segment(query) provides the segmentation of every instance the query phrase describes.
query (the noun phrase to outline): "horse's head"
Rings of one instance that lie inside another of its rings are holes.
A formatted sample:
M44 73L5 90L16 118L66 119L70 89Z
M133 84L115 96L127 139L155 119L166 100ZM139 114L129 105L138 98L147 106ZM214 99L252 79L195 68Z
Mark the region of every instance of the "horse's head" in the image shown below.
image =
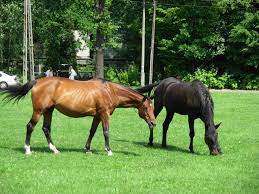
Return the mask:
M220 123L216 125L213 125L207 128L206 126L205 141L209 148L211 156L212 155L217 155L222 154L221 148L220 147L218 143L218 134L217 129L220 125L222 123Z
M138 106L138 110L139 116L147 122L150 129L154 127L155 127L156 123L156 122L153 110L152 102L150 98L148 97L144 97L139 107Z

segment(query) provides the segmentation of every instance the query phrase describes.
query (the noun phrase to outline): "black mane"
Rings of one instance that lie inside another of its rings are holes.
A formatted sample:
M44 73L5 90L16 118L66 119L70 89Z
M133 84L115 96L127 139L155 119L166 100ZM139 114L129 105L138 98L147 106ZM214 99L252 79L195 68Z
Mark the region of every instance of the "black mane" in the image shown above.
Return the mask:
M214 103L212 98L207 87L200 81L199 80L195 80L191 82L191 85L195 91L196 94L197 92L199 99L200 97L201 109L202 117L206 120L210 119L208 117L212 116L213 118L214 112Z

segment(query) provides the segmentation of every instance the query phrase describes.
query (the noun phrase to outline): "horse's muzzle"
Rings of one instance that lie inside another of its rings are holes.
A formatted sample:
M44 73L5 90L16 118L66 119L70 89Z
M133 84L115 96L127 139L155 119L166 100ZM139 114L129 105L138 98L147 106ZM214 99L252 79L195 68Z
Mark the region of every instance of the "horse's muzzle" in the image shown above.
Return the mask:
M156 123L152 121L149 121L147 122L150 129L153 129L156 125Z
M214 149L209 153L214 156L218 155L222 155L224 153L222 151L216 148Z

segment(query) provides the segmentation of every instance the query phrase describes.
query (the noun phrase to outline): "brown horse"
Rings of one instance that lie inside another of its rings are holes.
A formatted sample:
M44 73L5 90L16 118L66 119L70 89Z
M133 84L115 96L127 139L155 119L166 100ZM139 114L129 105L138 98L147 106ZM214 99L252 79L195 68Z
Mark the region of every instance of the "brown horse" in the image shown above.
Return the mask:
M109 117L117 107L134 107L138 109L139 116L145 120L148 124L150 129L155 126L155 119L151 100L133 89L101 79L95 79L87 81L78 81L55 77L45 78L31 81L22 86L18 86L14 88L10 88L5 91L7 95L5 99L18 101L28 93L31 88L33 111L32 116L27 126L27 130L25 144L25 154L31 154L30 143L31 135L35 126L38 122L41 116L43 115L44 119L42 128L47 140L49 148L55 153L59 153L54 144L51 137L51 123L53 110L56 109L65 115L72 117L78 117L93 116L93 120L88 139L85 146L86 150L86 153L91 153L90 149L91 141L100 122L102 122L103 132L105 143L105 149L108 153L109 157L112 153L109 142Z

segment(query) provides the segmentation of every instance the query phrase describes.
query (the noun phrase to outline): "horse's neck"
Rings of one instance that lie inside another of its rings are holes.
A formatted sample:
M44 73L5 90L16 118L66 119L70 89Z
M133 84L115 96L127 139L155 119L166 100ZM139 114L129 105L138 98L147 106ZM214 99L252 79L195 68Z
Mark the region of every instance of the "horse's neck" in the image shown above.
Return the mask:
M118 98L118 107L138 107L141 102L143 98L144 97L136 92L130 90L124 87L120 86L120 88L117 88L117 93L116 91Z
M205 132L208 134L215 133L215 127L213 119L213 115L209 116L209 117L205 119L204 124L205 122Z

